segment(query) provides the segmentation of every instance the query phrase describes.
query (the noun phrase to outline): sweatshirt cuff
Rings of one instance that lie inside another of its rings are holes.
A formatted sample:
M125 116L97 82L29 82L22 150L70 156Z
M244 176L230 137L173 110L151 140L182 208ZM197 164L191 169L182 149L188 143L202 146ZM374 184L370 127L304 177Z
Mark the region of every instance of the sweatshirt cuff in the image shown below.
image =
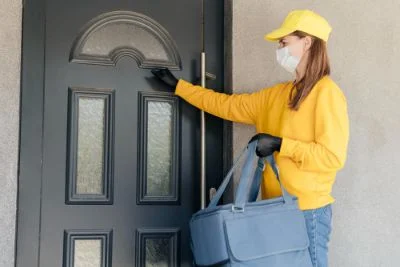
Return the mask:
M293 157L296 145L296 141L292 139L284 137L283 136L279 155L281 156L288 157Z
M179 79L175 89L175 94L179 96L180 96L180 94L184 88L189 87L194 85L182 79Z

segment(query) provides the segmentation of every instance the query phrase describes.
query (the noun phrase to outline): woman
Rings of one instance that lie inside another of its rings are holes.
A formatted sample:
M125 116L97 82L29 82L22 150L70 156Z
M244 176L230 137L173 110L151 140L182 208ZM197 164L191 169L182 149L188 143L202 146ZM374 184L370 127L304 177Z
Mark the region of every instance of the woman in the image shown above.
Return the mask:
M310 242L309 250L314 266L322 267L328 265L328 244L331 231L332 207L334 200L331 193L337 171L343 167L346 158L349 130L346 99L341 90L330 77L330 69L326 45L331 29L327 21L317 14L309 10L296 10L289 13L280 28L266 35L265 40L278 41L277 58L278 63L295 75L294 81L283 82L251 94L238 94L228 95L197 86L181 79L177 80L167 69L154 69L151 73L175 89L175 93L191 104L209 113L227 120L255 125L258 134L251 139L258 139L257 155L264 157L273 153L281 173L281 182L289 193L298 197L300 209L304 211ZM261 189L263 199L273 198L281 195L279 184L269 166L265 171Z

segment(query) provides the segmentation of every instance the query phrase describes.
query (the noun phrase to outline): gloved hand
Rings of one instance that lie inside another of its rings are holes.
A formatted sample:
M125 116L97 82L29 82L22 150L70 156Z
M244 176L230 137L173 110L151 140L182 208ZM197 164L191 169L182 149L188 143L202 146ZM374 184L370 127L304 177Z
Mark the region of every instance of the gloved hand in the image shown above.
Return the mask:
M158 78L161 81L169 87L167 87L170 91L174 92L177 85L178 81L178 80L167 68L163 68L159 69L155 68L153 69L151 69L152 74Z
M248 142L250 143L255 140L258 140L256 151L257 156L262 157L266 157L270 155L275 151L280 151L282 140L282 138L274 136L264 133L259 133L252 137L250 141Z

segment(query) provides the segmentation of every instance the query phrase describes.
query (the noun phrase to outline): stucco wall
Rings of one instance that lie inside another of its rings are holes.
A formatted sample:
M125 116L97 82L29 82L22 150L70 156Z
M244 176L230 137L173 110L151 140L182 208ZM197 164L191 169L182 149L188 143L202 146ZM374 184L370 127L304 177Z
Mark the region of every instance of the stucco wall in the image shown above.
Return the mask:
M21 20L22 9L21 0L0 0L0 90L1 94L0 101L0 177L1 181L0 192L0 265L5 267L14 266L15 227L17 182L18 152L19 120L20 77L21 31L22 18Z
M338 175L333 194L336 199L333 209L333 231L330 246L330 266L351 267L394 267L400 265L400 204L398 197L400 182L398 166L400 146L398 134L400 130L400 78L398 65L400 61L400 17L397 13L400 9L400 2L388 0L379 1L361 0L333 0L329 1L293 0L278 1L274 0L231 0L233 15L232 64L233 92L244 92L257 90L292 78L276 63L275 54L276 45L263 40L263 35L280 25L286 15L293 9L311 9L324 16L334 28L328 46L332 70L332 77L345 93L348 101L351 131L347 165ZM233 137L235 156L255 130L251 127L235 124Z

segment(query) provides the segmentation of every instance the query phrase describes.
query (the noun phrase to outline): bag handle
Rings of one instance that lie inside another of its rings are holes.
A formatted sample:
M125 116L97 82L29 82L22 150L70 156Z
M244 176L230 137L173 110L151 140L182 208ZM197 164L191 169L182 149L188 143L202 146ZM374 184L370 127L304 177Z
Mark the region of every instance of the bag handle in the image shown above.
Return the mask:
M236 159L232 167L229 171L206 209L216 207L232 177L235 170L238 166L242 157L246 154L246 160L242 171L238 188L236 192L234 208L238 209L243 208L246 202L252 202L256 200L261 182L262 173L263 173L265 165L265 158L259 158L253 179L250 178L256 156L257 139L246 146ZM272 154L266 158L266 159L271 166L279 182L280 182L279 172ZM292 198L280 183L282 192L283 197L286 203L292 203Z
M250 178L256 158L256 153L257 141L254 141L248 145L248 153L246 161L244 165L239 184L236 193L235 200L234 204L232 208L233 211L243 211L245 205L249 198L254 198L258 193L258 189L260 186L261 179L264 168L264 158L259 158L253 179ZM280 185L283 198L284 202L290 204L293 202L293 198L286 190L283 186L280 180L279 171L275 161L273 155L269 155L271 156L266 157L267 162L269 163Z
M239 155L235 160L233 165L223 180L216 193L214 196L211 200L207 208L209 208L216 207L225 190L231 179L235 170L236 170L240 162L240 160L247 151L249 147L245 147Z

